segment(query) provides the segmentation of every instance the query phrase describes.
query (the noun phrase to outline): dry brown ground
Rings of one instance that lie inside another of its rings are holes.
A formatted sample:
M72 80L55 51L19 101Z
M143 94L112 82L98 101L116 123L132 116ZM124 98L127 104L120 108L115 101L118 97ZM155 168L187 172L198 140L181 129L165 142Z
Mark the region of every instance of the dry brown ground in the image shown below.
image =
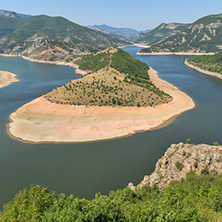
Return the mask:
M0 88L6 87L7 86L14 82L20 81L17 79L17 75L6 71L0 71Z
M162 124L171 118L183 112L193 108L195 105L192 99L176 87L169 83L160 79L154 70L151 69L149 72L152 82L157 86L172 96L173 100L167 104L162 104L155 107L134 107L84 106L76 106L52 103L41 97L23 106L10 115L9 134L16 138L28 142L82 142L100 140L111 139L129 135L142 130L149 130Z
M104 68L93 74L87 75L80 79L71 81L63 86L55 89L49 93L44 96L47 100L58 104L81 105L113 106L115 105L124 106L155 106L164 103L170 102L173 99L166 95L160 96L149 90L132 84L127 83L123 81L126 75L119 72L114 69L109 67L110 68Z

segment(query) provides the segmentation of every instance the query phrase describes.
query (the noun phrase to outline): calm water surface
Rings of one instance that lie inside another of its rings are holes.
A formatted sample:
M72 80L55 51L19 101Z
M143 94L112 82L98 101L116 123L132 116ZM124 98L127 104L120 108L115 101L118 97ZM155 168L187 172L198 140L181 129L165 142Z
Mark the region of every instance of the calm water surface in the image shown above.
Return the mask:
M185 140L190 137L193 143L207 143L212 144L215 140L222 144L221 130L222 120L221 116L222 110L222 80L202 74L189 68L184 65L184 61L187 56L177 56L173 55L163 56L140 56L135 53L140 49L137 47L126 47L125 50L142 61L153 67L158 72L160 77L172 83L192 97L196 104L195 109L187 112L180 116L170 125L162 129L148 132L140 133L130 137L108 141L100 142L77 144L47 144L35 145L22 143L11 138L7 134L6 124L8 123L8 115L24 104L48 92L58 86L62 85L72 79L79 78L74 69L70 67L36 63L29 62L21 58L0 57L0 70L6 70L17 74L21 81L4 88L0 89L0 205L10 200L14 197L15 193L31 184L38 184L46 186L58 193L73 194L78 197L93 198L96 192L101 192L104 194L108 194L110 190L115 190L119 188L123 188L131 181L135 184L139 183L145 174L151 173L154 169L156 161L162 156L171 143L177 143Z

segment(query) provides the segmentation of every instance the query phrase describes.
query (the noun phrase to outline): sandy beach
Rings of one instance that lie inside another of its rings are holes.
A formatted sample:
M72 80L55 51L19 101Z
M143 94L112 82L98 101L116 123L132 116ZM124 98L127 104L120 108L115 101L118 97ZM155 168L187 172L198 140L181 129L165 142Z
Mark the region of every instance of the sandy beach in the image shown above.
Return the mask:
M193 65L189 63L188 64L187 58L184 63L189 67L198 71L204 74L210 75L218 78L222 79L222 74L216 72L212 72L207 70L204 70L198 67L198 66Z
M88 71L85 71L78 68L80 67L76 64L72 62L66 62L50 61L38 60L23 56L22 57L22 58L32 62L42 63L51 64L60 65L64 65L69 66L75 68L76 75L77 74L84 75L88 73Z
M131 135L137 132L149 130L159 126L168 120L190 109L194 108L195 105L193 101L190 97L173 85L159 78L155 70L151 69L149 71L151 79L155 85L169 94L174 98L170 103L161 105L154 107L124 107L74 106L51 103L42 97L36 99L26 104L10 115L10 122L8 125L8 131L10 135L25 142L37 143L54 142L87 142L92 141L112 139Z
M20 81L17 79L17 75L6 71L0 71L0 88L6 87L7 86L14 82Z
M143 53L137 52L138 55L213 55L216 53L201 53L185 52L157 52L147 53Z

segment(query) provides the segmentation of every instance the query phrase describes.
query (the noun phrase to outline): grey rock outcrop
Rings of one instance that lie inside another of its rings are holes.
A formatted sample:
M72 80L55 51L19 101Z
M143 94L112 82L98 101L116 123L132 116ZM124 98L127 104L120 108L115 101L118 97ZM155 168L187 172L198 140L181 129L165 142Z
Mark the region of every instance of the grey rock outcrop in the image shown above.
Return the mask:
M207 174L209 173L214 174L218 174L222 172L222 146L212 146L204 144L195 145L191 144L186 144L181 143L177 144L172 144L165 153L163 157L156 162L155 171L149 176L146 175L142 181L139 185L135 186L130 182L129 187L133 190L139 189L144 186L148 185L152 186L155 184L162 188L166 185L171 181L175 180L179 180L186 177L186 173L193 172L199 175L202 174Z

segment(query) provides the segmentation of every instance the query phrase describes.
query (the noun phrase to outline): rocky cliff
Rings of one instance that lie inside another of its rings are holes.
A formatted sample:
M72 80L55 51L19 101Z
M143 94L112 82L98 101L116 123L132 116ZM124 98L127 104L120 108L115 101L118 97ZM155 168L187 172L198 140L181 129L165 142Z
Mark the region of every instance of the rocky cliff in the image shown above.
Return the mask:
M155 171L149 176L146 175L142 181L139 185L135 186L131 183L129 183L129 187L134 190L138 189L146 185L152 186L155 184L162 188L170 182L174 180L179 180L186 177L186 173L193 172L199 175L202 174L212 174L216 175L222 172L222 146L212 146L204 144L195 145L191 144L186 144L180 143L178 144L172 144L165 153L163 157L156 163Z

